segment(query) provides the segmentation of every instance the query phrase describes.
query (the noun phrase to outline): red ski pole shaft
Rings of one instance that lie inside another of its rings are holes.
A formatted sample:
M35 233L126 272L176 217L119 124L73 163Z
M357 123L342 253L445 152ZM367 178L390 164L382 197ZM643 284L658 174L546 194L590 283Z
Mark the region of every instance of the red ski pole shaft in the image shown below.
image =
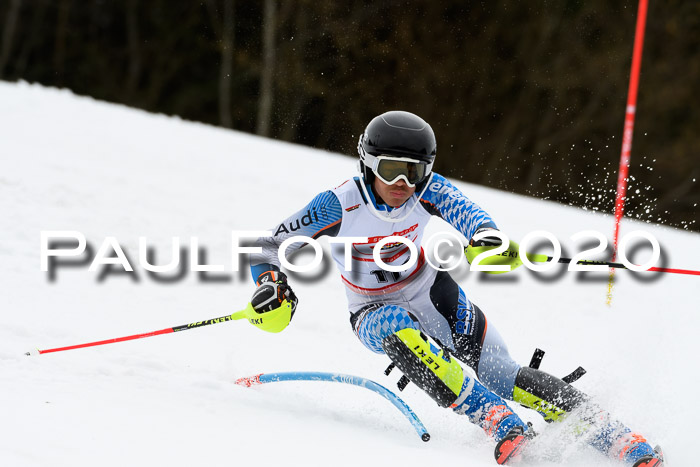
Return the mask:
M195 322L150 332L137 334L81 344L42 350L37 350L38 354L42 354L76 349L97 346L126 341L144 338L187 330L218 323L245 318L247 310L250 306L250 303L247 308L229 315L223 316L218 318L214 318L203 321ZM33 355L33 352L25 352L27 356Z

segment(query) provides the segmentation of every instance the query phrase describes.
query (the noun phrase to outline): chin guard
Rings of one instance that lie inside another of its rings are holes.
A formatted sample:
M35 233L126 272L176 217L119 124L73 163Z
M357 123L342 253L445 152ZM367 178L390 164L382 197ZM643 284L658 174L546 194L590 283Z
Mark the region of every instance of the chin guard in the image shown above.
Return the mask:
M570 412L588 401L588 396L569 384L580 378L586 371L581 367L577 368L574 372L561 379L539 370L539 367L545 352L540 349L536 349L528 367L522 367L517 375L513 392L513 401L542 414L546 422L558 421L566 417Z
M587 372L583 367L579 366L573 371L569 374L561 378L565 383L570 384L576 381L582 377ZM542 349L536 348L534 352L529 365L528 366L533 369L538 370L542 360L545 353Z
M403 390L410 380L429 395L442 407L450 407L459 396L464 379L463 371L457 360L445 355L444 350L437 350L426 340L418 330L410 328L405 328L385 338L382 345L385 352L393 362L384 373L388 374L395 366L404 373L398 383L399 390Z

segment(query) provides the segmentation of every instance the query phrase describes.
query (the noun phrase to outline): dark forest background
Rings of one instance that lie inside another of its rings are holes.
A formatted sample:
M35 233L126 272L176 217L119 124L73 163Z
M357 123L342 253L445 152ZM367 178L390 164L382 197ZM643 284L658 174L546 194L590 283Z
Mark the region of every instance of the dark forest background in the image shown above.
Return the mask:
M355 156L357 138L372 117L389 109L404 109L419 114L434 127L438 140L437 171L457 179L609 212L613 209L637 9L637 0L545 1L425 1L203 0L0 0L0 79L29 81L70 89L79 94ZM626 209L627 215L698 231L700 192L700 116L697 93L700 82L700 1L650 0Z

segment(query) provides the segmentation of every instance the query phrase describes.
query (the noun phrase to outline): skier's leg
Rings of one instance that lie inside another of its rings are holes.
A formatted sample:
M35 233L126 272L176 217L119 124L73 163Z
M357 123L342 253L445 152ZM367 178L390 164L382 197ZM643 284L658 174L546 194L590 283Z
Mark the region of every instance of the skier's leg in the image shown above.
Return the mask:
M465 375L457 360L450 357L428 341L425 335L421 333L419 323L405 308L395 305L373 304L352 315L351 320L356 334L363 344L374 352L387 354L395 365L414 383L434 399L440 406L452 408L455 412L466 415L470 421L483 428L486 433L497 440L501 440L513 427L520 426L525 432L528 428L517 415L510 410L504 400L490 391L474 378Z
M430 289L428 306L444 317L449 330L450 342L440 342L444 346L449 347L453 355L473 369L482 383L489 389L504 398L512 400L513 390L516 377L521 367L510 356L505 343L495 328L489 324L482 310L468 299L463 291L447 272L439 271Z
M631 464L639 462L646 457L655 456L654 450L641 435L634 433L595 404L582 392L559 378L542 371L528 367L520 367L510 357L506 346L494 326L487 329L478 369L478 375L485 385L506 399L512 400L541 414L547 422L559 421L576 409L581 420L578 429L588 436L592 445L605 454Z
M511 400L539 412L547 422L559 420L577 408L583 413L584 425L590 426L591 444L604 453L631 463L653 454L652 447L639 436L620 423L611 419L608 413L596 407L585 394L559 378L535 369L521 366L511 358L506 344L494 326L489 324L481 310L467 299L464 293L446 272L439 272L430 290L430 299L436 310L445 317L451 328L453 355L469 365L477 374L480 381L489 389L504 399Z
M581 420L577 427L579 431L589 437L590 444L605 454L629 464L640 462L644 458L657 456L652 448L640 434L634 433L622 423L612 418L610 414L593 403L587 395L559 378L542 371L528 367L520 367L514 381L511 397L505 397L538 412L549 422L561 420L573 411L577 411L577 415ZM480 374L488 370L489 364L482 368L480 363ZM487 341L496 340L494 336L487 336Z

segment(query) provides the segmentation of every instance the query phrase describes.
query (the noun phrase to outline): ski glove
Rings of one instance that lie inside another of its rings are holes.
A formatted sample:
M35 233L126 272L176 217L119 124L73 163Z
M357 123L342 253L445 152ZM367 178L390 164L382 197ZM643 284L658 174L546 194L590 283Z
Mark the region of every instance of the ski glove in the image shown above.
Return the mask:
M489 266L510 266L511 271L523 264L519 256L519 248L518 244L511 240L506 250L498 254L484 257L480 259L479 264ZM471 239L465 251L466 257L471 265L473 261L479 254L481 254L502 246L502 242L500 238L496 236L487 236L477 240ZM489 231L500 232L496 229L490 228L482 228L477 230L476 234ZM509 271L483 271L489 273L501 273Z
M292 317L293 317L298 301L296 296L289 285L285 274L278 271L266 271L257 278L256 285L258 286L251 300L251 304L256 312L261 313L271 311L280 307L281 303L285 300L289 301L292 307Z

